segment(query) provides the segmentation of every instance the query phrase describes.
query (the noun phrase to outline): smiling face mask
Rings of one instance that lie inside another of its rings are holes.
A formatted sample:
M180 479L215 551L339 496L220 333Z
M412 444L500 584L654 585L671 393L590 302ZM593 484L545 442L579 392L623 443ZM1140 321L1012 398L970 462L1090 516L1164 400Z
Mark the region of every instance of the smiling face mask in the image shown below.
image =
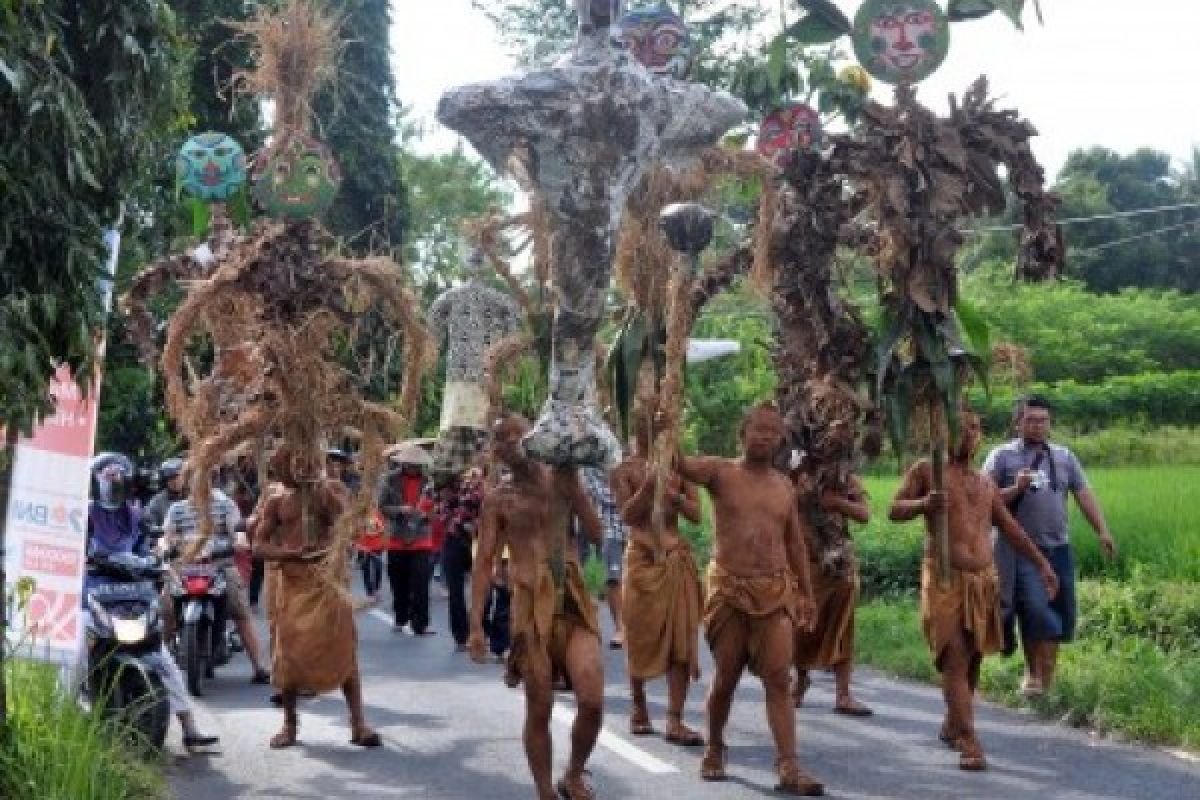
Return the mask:
M862 65L872 76L890 84L914 84L933 73L945 59L949 45L949 27L946 15L933 0L867 0L856 14L853 31L853 42L856 56Z
M319 141L305 136L294 136L279 145L264 152L255 167L253 193L258 204L272 217L288 219L304 219L319 215L329 209L337 193L341 178L340 173L328 149Z

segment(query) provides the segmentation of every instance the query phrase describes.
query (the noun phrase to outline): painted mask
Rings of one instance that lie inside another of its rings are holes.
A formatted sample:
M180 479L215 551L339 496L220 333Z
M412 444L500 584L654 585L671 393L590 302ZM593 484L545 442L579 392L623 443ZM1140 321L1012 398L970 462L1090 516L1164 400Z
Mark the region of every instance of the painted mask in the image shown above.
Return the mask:
M756 149L759 154L779 164L786 161L790 153L796 150L811 151L820 148L822 133L821 121L816 111L804 104L794 104L775 110L763 120L758 135Z
M682 19L665 4L656 8L627 12L613 29L613 39L615 44L628 50L636 60L656 75L670 76L680 79L685 77L690 67L692 40Z
M860 8L854 20L853 42L857 59L872 76L890 84L913 84L933 73L945 59L949 45L949 27L945 12L932 0L868 0Z
M317 140L302 136L292 136L279 146L270 148L258 157L253 176L253 191L256 201L273 218L302 219L320 215L332 205L341 181L340 172L327 147Z
M205 132L192 137L186 141L176 157L176 175L178 184L191 195L199 199L209 201L224 201L233 196L246 182L246 158L242 147L231 136L216 132Z

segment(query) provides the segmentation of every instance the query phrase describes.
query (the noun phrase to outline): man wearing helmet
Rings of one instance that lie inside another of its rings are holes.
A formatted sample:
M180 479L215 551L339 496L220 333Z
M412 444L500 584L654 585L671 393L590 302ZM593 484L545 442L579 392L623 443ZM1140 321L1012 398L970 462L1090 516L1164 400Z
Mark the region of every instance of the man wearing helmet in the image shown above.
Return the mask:
M161 463L158 472L159 480L162 487L147 504L143 512L141 525L143 530L147 535L155 538L161 534L170 506L174 503L185 499L186 495L183 479L184 461L180 458L171 458Z

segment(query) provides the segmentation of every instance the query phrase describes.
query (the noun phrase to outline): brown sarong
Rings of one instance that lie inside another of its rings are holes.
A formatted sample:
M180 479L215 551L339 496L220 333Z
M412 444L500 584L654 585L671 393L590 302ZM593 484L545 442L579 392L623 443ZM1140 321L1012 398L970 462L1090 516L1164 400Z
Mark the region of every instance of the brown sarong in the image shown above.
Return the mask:
M944 586L939 585L937 578L937 566L933 559L925 558L922 564L920 605L922 628L935 663L940 669L940 660L945 649L952 640L964 631L971 637L975 651L981 655L999 652L1004 644L999 606L999 577L994 565L978 573L952 570Z
M796 635L795 663L803 669L827 668L852 659L854 639L854 614L859 591L859 578L856 569L847 574L832 574L822 569L820 564L810 561L810 573L816 610L816 628L811 633L798 629Z
M317 565L292 563L280 564L270 605L274 607L272 667L273 685L282 690L325 692L342 687L357 671L357 640L352 604L348 595L334 590L319 579Z
M698 639L701 598L700 578L690 550L684 541L665 553L663 561L655 563L653 544L640 537L634 537L626 548L622 594L622 614L625 621L625 644L629 677L649 680L663 675L675 664L685 665L694 679L699 675Z
M747 663L752 674L761 675L764 635L775 625L780 615L785 615L792 626L798 623L793 597L792 578L787 571L768 576L746 577L730 575L714 562L710 564L707 577L707 596L703 617L705 636L710 648L732 628L740 628L746 639Z
M561 592L557 590L549 563L539 564L533 584L515 583L512 588L511 611L511 627L512 643L508 660L507 677L509 684L515 686L532 671L548 680L554 671L565 672L566 649L575 629L582 629L599 638L599 627L594 604L588 594L581 569L577 563L569 560L565 565L564 583Z

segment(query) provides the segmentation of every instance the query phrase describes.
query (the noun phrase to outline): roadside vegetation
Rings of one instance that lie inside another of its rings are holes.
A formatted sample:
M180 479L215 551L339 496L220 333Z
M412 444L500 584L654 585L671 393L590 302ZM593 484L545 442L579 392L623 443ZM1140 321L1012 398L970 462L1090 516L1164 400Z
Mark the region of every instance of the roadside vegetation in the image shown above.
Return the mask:
M6 735L0 736L0 798L7 800L152 800L168 797L159 757L131 747L129 733L105 719L100 709L84 710L73 693L63 689L57 669L21 659L10 659L3 664L8 685L9 725Z

